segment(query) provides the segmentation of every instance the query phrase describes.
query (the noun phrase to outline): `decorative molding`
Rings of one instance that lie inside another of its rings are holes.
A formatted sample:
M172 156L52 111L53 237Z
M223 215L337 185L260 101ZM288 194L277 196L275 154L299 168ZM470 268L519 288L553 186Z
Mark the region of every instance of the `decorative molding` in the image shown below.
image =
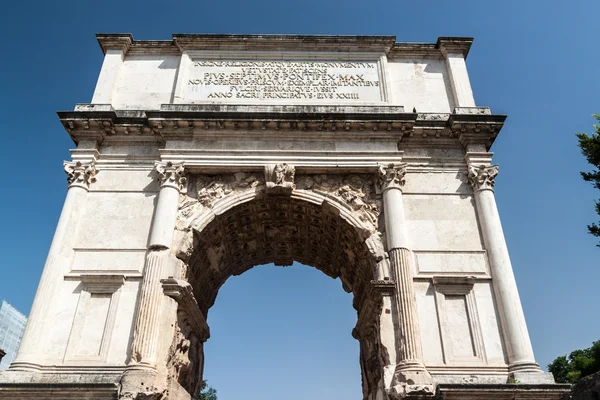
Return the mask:
M83 286L81 290L77 307L65 355L65 361L85 361L106 362L110 344L113 334L120 293L120 289L123 285L125 280L125 276L120 274L114 275L86 274L82 274L79 278ZM84 333L86 325L91 323L96 325L102 321L88 321L88 315L93 310L90 310L91 302L94 295L108 295L108 305L105 317L97 354L81 354L80 351L81 344L85 341Z
M131 365L142 364L147 366L154 367L157 354L160 328L159 323L161 316L161 308L163 296L160 280L167 275L167 271L171 270L176 260L169 250L161 250L157 251L150 251L146 254L146 258L141 286L139 290L138 305L138 310L135 317L134 324L133 339L131 345Z
M96 181L95 177L97 173L95 166L95 162L91 162L71 161L72 162L66 161L64 163L64 170L67 175L67 181L70 186L76 186L81 187L85 189L89 189L90 184Z
M390 163L387 166L381 165L378 166L378 180L377 182L379 191L383 192L383 191L391 188L395 188L402 189L405 183L406 164L399 164L399 165Z
M396 282L388 279L389 280L371 280L369 286L367 287L360 313L355 327L352 332L353 337L357 339L361 338L361 331L364 330L367 325L377 322L377 319L381 311L382 300L383 296L393 296L395 291Z
M441 332L442 348L444 360L446 364L463 364L467 363L483 364L487 362L483 337L473 286L478 279L474 276L455 275L453 276L434 276L432 280L435 290L435 295ZM446 309L447 296L458 297L463 297L465 302L465 309L469 331L469 338L471 341L474 354L471 356L457 356L452 353L452 340L448 333L452 328L453 324L448 319L448 313Z
M172 277L160 280L165 295L172 298L177 301L179 307L187 316L190 324L194 330L195 333L199 335L202 342L206 341L210 336L210 330L206 320L206 318L200 309L196 300L191 286L187 281L175 279Z
M178 190L182 190L185 186L187 180L185 176L185 168L183 163L174 163L170 161L164 162L158 161L155 165L156 170L159 176L161 187L167 186L175 188Z
M473 187L474 191L485 190L493 190L493 186L495 185L495 178L498 174L498 170L499 166L497 165L481 165L477 166L471 165L468 166L468 178L469 182Z
M444 146L455 146L458 142L467 147L472 144L479 144L485 149L489 149L502 127L506 116L502 115L473 114L407 113L399 106L299 106L292 109L274 105L169 104L161 106L161 110L130 111L126 113L120 110L106 110L94 105L80 105L76 111L62 111L58 113L62 124L76 143L82 140L104 140L134 142L164 142L172 138L191 139L200 137L221 138L249 138L264 139L265 131L289 140L337 140L342 130L347 138L364 141L394 141L414 145L421 144L429 146L433 143Z
M295 176L295 168L292 166L285 163L281 163L279 164L272 164L266 165L264 170L267 193L291 194L291 192L296 187L294 182Z
M99 44L104 54L109 50L115 49L126 53L131 46L133 39L132 35L128 33L118 33L112 34L102 33L98 33L96 36Z
M296 186L298 190L303 190L312 191L333 198L347 205L358 217L363 222L373 227L373 231L377 229L378 222L378 218L381 208L380 199L378 199L374 191L374 180L370 174L304 174L296 177Z

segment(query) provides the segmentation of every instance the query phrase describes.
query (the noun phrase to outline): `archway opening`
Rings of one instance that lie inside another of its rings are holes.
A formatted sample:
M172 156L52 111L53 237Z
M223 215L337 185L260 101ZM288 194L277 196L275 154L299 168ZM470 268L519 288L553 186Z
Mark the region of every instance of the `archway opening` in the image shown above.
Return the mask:
M386 365L386 360L382 360L378 345L378 310L371 305L371 283L376 277L377 261L365 240L371 233L363 225L349 222L347 215L342 216L339 208L326 201L308 201L293 196L260 194L214 216L211 221L200 228L194 228L193 250L188 262L187 275L199 307L210 323L210 309L214 304L220 289L230 277L242 274L255 266L273 263L277 266L289 266L296 263L312 266L332 278L340 278L343 289L352 295L352 303L358 322L351 335L360 341L360 363L363 397L368 398L375 393L382 380L382 365Z
M277 267L272 264L254 267L240 276L228 279L221 289L214 305L210 311L211 338L204 346L205 358L204 379L217 390L219 400L242 398L260 398L265 400L287 398L294 399L361 398L361 382L359 358L359 344L350 334L356 323L356 313L351 306L353 296L341 290L339 280L333 280L311 267L295 263L287 268Z

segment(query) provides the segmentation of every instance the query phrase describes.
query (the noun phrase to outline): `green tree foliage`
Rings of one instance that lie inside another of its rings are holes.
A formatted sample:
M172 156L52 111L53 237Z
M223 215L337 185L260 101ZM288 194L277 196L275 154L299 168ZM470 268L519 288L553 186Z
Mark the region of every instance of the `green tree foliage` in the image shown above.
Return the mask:
M596 169L591 172L580 172L584 180L592 183L594 187L600 190L600 125L594 124L595 133L589 135L585 133L578 134L576 135L579 141L579 146L583 155L584 155L589 163L596 168ZM600 237L600 225L593 223L588 226L589 233L597 237ZM598 215L600 215L600 200L595 202L595 208ZM593 115L600 123L600 115ZM600 243L596 246L600 247Z
M581 350L576 350L570 353L568 357L564 356L557 357L552 363L548 365L548 370L552 372L557 383L575 383L584 377L600 371L600 341L595 341L591 347Z
M206 380L203 380L200 392L198 396L198 400L217 400L217 391L213 388L208 386Z

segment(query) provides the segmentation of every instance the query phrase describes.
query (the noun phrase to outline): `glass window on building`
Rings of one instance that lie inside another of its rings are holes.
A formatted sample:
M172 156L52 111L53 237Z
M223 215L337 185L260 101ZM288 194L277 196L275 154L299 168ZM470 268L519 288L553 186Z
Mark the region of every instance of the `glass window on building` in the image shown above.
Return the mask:
M7 302L3 300L0 309L0 349L4 350L6 354L0 363L0 370L7 369L15 358L17 354L18 348L26 326L27 318Z

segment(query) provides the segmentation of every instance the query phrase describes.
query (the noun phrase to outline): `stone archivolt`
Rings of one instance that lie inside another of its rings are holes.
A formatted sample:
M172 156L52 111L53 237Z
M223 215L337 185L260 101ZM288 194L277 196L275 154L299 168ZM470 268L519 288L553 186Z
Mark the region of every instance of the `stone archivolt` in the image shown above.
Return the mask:
M364 394L375 393L383 384L383 365L389 364L389 350L379 340L379 315L382 309L382 288L394 288L394 283L388 280L377 285L375 281L377 264L384 256L378 225L382 200L375 193L375 174L296 174L293 166L281 164L267 166L263 174L242 172L234 174L211 175L189 174L188 192L180 196L177 230L182 238L175 253L186 265L185 276L189 283L201 314L207 315L216 298L219 289L230 276L239 275L257 265L272 263L282 266L290 265L295 261L315 267L334 279L340 277L344 290L354 293L353 304L358 313L358 322L352 334L360 341ZM195 368L188 354L193 343L181 320L171 350L170 369L185 388L192 384L186 378L190 368Z
M360 232L349 224L329 208L288 197L280 197L275 202L265 197L259 197L254 200L237 206L222 215L218 215L200 231L194 229L194 249L189 262L189 278L201 309L205 314L213 303L219 288L230 275L238 275L254 266L273 262L277 265L291 265L293 261L314 266L333 278L341 277L344 290L355 293L355 306L357 310L362 302L362 294L367 283L374 278L375 260Z
M265 179L258 174L242 172L228 175L199 175L191 176L187 194L181 196L179 210L178 229L183 230L188 229L203 213L213 208L218 201L233 195L257 191L273 192L274 187L291 191L292 187L297 190L312 192L335 201L350 211L364 224L364 228L373 233L378 230L378 220L381 208L381 201L374 191L374 177L370 174L335 175L336 174L296 175L293 167L286 164L279 164L281 171L275 171L276 165L265 167ZM276 172L280 174L279 178L275 177Z
M370 227L373 231L377 230L378 222L381 206L381 202L376 197L374 191L374 180L372 175L368 174L340 175L302 175L297 178L296 183L297 189L314 191L327 197L334 198L346 205L357 215L359 219Z

